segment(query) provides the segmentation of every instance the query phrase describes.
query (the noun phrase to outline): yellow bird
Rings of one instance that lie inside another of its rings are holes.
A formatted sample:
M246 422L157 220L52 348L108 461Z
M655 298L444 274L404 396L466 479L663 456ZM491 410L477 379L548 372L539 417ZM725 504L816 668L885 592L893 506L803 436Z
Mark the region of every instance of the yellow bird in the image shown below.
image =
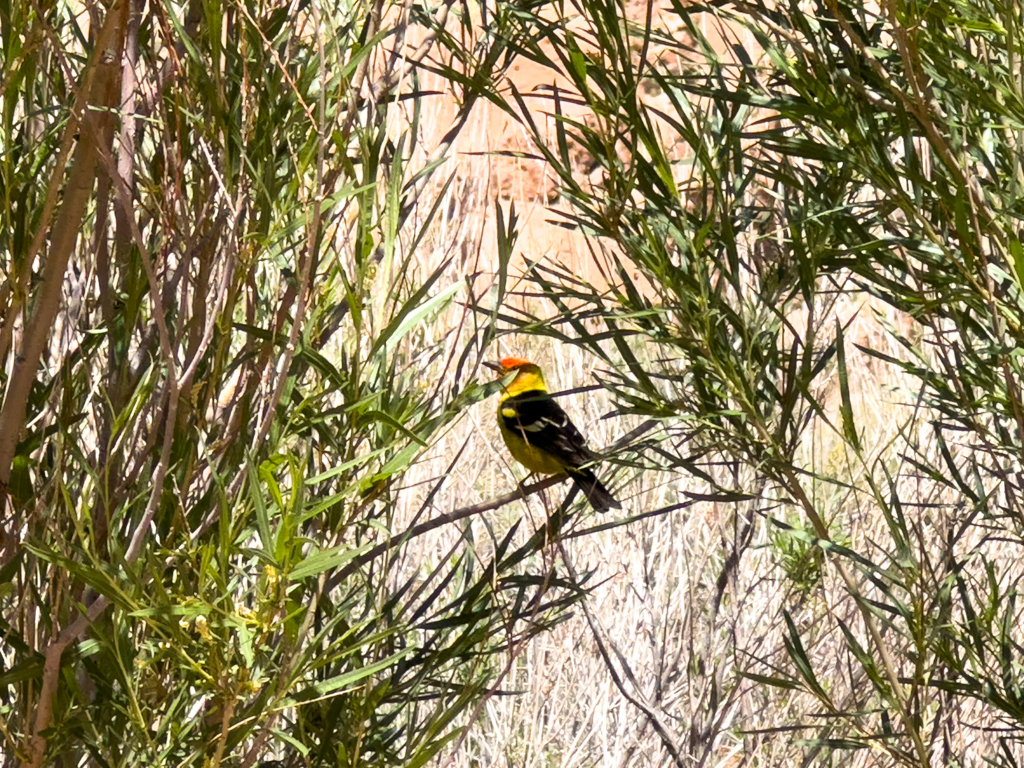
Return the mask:
M601 483L587 464L593 463L595 457L586 447L584 438L565 412L549 394L540 368L535 364L519 358L507 357L498 363L488 362L483 364L504 376L516 372L515 378L504 387L499 402L497 416L499 428L505 443L513 457L532 472L549 475L562 474L570 476L597 511L604 512L622 506Z

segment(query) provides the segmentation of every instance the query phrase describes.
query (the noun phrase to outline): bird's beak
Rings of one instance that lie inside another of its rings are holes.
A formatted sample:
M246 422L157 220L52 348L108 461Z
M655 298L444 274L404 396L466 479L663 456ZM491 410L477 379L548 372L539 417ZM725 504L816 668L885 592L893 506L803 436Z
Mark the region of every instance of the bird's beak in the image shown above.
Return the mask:
M486 367L500 374L504 373L506 371L500 363L488 361L484 361L483 364Z

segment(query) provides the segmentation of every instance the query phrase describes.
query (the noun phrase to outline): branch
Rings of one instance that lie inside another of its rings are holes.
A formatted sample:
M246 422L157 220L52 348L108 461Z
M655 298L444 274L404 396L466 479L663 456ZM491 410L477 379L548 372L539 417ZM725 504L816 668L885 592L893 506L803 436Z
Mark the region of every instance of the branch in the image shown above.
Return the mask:
M0 514L6 506L7 485L32 385L35 380L41 357L60 305L64 276L78 237L94 182L100 144L112 141L111 127L120 91L119 82L128 8L127 0L121 0L109 10L83 79L92 81L91 87L82 89L67 128L66 142L80 129L81 136L75 149L73 164L64 192L64 197L50 233L50 242L42 272L43 281L35 300L32 316L26 324L0 414ZM44 217L33 243L41 242L47 225ZM59 176L56 170L49 191L51 194ZM7 323L15 321L13 313Z
M395 548L438 528L479 514L499 508L514 501L525 498L568 479L565 475L554 475L527 486L520 486L515 490L486 502L459 509L449 513L441 513L437 517L425 522L411 527L401 534L377 545L367 552L353 559L339 572L327 582L325 589L331 590L360 567ZM649 419L616 441L609 449L609 453L621 450L657 425L657 421ZM689 506L690 502L672 506L673 509ZM656 510L653 514L660 514L667 510ZM647 516L643 515L633 519Z
M567 476L558 475L549 477L527 486L520 486L515 490L486 502L459 509L449 513L441 513L437 517L423 523L413 526L397 536L389 539L350 561L344 568L329 580L325 586L325 590L333 589L359 568L395 548L438 528L503 506L517 500L523 499L540 491L567 480Z

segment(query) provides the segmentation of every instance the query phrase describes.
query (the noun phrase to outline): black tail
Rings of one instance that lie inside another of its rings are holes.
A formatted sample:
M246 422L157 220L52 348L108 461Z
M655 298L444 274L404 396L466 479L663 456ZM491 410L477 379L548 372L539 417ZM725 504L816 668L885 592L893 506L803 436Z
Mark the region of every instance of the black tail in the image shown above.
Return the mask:
M572 469L571 475L575 483L587 498L594 509L599 512L606 512L612 509L620 509L621 505L602 484L597 478L592 470L586 468L582 469Z

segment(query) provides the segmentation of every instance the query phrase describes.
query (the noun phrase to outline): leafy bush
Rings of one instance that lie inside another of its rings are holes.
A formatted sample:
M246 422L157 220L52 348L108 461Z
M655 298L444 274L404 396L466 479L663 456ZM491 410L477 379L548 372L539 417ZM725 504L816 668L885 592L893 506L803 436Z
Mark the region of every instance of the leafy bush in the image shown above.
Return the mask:
M447 262L427 271L417 249L443 201L446 184L433 178L480 92L467 85L448 137L428 155L422 151L418 67L436 43L426 24L441 24L448 11L343 4L294 6L208 2L148 6L117 0L108 7L89 6L88 26L72 7L12 2L0 8L4 62L0 330L4 406L0 426L0 486L4 520L0 678L5 764L246 765L275 756L309 765L423 765L459 735L454 723L497 686L507 656L560 618L582 592L538 558L545 536L512 546L514 527L483 548L465 539L441 557L407 566L394 558L400 546L442 523L456 523L489 506L423 522L441 476L416 512L397 505L403 477L429 444L468 406L491 391L474 382L481 339L473 328L429 338L422 330L452 305L464 284ZM486 80L501 44L484 40L462 76Z

